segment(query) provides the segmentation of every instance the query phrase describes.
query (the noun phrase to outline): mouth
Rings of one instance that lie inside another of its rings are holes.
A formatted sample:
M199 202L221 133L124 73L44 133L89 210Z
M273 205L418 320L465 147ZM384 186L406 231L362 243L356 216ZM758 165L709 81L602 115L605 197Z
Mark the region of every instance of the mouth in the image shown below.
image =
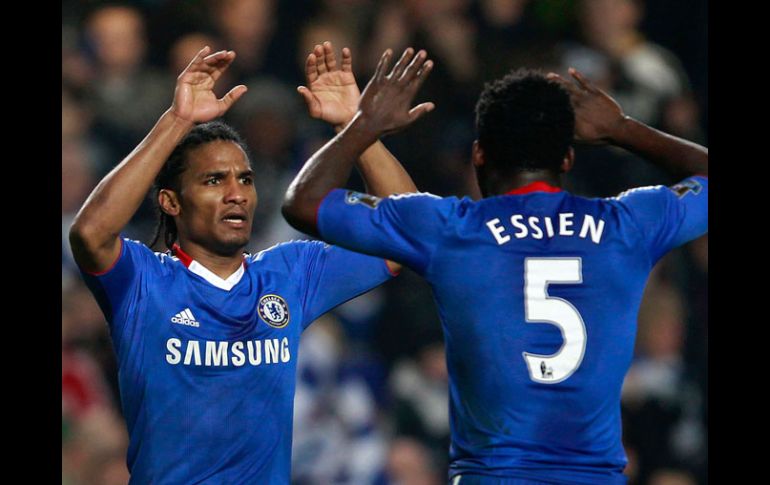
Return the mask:
M234 228L244 228L248 222L247 218L244 214L240 213L231 213L225 215L221 220L226 224Z

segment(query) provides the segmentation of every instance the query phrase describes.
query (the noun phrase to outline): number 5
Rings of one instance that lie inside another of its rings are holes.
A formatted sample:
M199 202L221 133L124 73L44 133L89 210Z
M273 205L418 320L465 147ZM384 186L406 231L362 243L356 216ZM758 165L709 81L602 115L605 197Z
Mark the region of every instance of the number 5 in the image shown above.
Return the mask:
M523 352L523 356L528 366L530 378L536 382L547 384L562 382L571 376L581 364L586 345L586 329L581 315L573 305L564 299L549 296L547 290L550 283L582 283L582 262L580 258L525 258L525 318L527 323L545 323L555 325L560 329L564 342L562 346L554 355L541 355Z

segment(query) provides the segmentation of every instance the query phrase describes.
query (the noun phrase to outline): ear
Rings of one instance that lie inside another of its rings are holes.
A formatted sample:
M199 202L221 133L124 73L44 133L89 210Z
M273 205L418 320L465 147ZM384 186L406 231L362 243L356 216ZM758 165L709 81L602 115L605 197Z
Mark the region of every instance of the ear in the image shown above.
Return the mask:
M162 211L168 215L173 217L179 215L181 208L177 194L173 191L168 189L161 189L158 195L158 202Z
M483 149L480 146L478 140L474 140L472 148L472 162L475 167L480 167L484 165L485 161Z
M574 148L570 146L563 160L561 167L561 173L567 173L572 169L574 165Z

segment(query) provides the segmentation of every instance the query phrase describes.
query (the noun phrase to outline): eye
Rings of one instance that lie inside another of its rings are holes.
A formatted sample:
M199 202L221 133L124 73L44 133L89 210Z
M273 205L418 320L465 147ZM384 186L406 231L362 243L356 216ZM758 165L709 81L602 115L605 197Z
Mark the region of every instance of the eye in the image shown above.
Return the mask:
M204 185L216 185L219 183L220 179L220 178L216 176L214 176L207 178L204 183L206 184Z
M253 183L253 177L249 175L247 176L245 176L241 177L241 180L244 185L252 185Z

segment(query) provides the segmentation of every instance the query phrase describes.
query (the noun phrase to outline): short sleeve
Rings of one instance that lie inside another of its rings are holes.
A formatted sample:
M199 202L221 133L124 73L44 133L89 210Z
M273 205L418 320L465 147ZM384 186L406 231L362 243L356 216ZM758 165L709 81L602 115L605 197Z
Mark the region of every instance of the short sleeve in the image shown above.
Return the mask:
M328 194L318 209L317 227L323 239L348 249L397 261L424 275L439 244L448 219L455 209L458 198L443 198L427 193L404 194L381 199L371 195L337 189Z
M114 339L120 342L127 323L135 320L136 307L143 290L145 276L147 272L156 271L160 264L158 256L142 243L128 239L121 239L121 246L120 255L112 267L102 273L91 273L80 269L86 284L94 295L109 325Z
M690 177L671 187L661 186L637 188L620 194L616 199L627 211L640 230L653 264L669 251L708 232L708 178L701 176Z
M384 259L353 252L336 246L332 246L319 241L302 243L304 251L301 258L303 262L294 273L301 272L296 277L305 279L303 303L304 315L303 330L313 321L333 308L391 279L393 275L389 270Z

